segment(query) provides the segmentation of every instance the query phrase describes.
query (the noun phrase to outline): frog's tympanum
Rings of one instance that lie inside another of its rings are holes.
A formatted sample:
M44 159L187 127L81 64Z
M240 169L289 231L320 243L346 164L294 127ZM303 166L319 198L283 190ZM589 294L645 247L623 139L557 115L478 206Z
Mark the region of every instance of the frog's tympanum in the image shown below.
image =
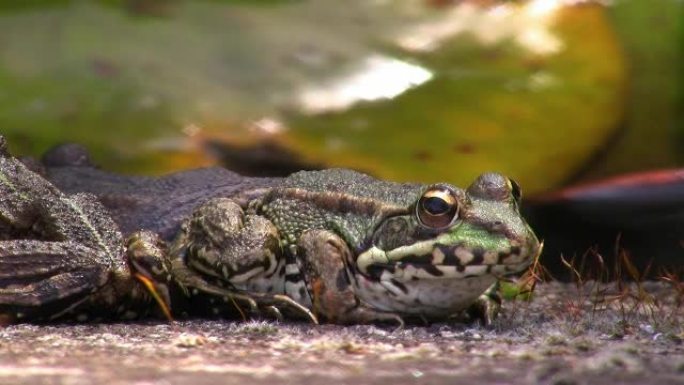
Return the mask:
M466 190L443 182L429 185L385 182L354 171L339 169L299 172L284 178L247 178L220 168L199 169L158 178L126 177L106 173L90 165L87 155L79 146L62 146L45 155L43 163L18 161L3 148L0 163L0 313L9 321L62 319L131 318L163 309L169 315L258 314L342 323L394 322L402 324L404 319L442 320L469 308L478 310L486 323L496 314L496 295L491 288L499 277L525 269L540 252L540 243L519 213L520 188L511 180L494 172L481 175Z

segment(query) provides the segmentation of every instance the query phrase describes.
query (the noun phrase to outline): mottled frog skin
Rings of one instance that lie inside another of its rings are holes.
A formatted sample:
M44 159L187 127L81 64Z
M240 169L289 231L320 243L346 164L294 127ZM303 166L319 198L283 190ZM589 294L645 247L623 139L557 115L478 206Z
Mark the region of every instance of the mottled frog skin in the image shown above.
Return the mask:
M17 161L3 147L0 164L0 314L10 322L55 319L132 318L169 309L175 318L186 315L264 314L280 318L297 318L338 323L402 322L406 319L441 320L469 308L487 323L491 321L499 308L492 287L500 277L524 270L540 252L541 244L519 213L520 189L514 182L496 173L481 174L466 190L444 183L425 185L382 181L354 171L339 169L299 172L284 178L247 178L219 168L200 169L157 178L117 176L92 167L85 150L71 144L57 148L45 156L42 164Z

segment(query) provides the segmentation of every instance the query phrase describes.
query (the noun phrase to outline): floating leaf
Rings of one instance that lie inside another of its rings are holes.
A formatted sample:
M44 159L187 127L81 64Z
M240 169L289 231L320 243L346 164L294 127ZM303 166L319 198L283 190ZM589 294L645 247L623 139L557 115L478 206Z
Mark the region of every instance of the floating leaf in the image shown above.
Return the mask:
M326 2L312 1L270 1L255 6L247 3L207 1L170 2L159 16L141 18L120 7L75 1L57 7L5 10L0 16L0 126L17 152L38 154L58 141L76 141L86 144L105 167L132 172L158 172L210 163L214 154L203 145L209 141L243 148L266 143L305 162L320 166L356 167L386 178L406 180L447 180L460 184L468 184L477 173L498 170L518 179L529 192L555 185L573 175L611 136L621 118L626 72L619 47L605 17L605 9L599 5L564 6L554 1L507 2L487 7L478 2L459 2L437 6L430 2L403 1L395 2Z

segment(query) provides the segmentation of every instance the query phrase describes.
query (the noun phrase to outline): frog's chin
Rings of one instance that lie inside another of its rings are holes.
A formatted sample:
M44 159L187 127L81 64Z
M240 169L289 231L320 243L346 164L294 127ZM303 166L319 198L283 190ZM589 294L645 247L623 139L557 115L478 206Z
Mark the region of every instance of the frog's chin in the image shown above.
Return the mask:
M392 278L376 280L368 277L361 277L355 280L356 287L355 292L362 301L378 309L389 312L418 315L427 318L439 318L451 315L465 309L471 304L489 287L496 282L496 277L489 275L483 275L465 279L421 279L404 282Z
M448 316L465 309L471 304L500 277L521 271L528 267L539 247L532 245L532 247L481 253L469 251L459 246L449 247L442 246L434 248L432 252L423 256L407 255L397 261L389 258L397 254L371 249L357 258L357 266L360 272L354 281L356 293L362 301L370 304L375 308L390 312L419 315L427 318Z

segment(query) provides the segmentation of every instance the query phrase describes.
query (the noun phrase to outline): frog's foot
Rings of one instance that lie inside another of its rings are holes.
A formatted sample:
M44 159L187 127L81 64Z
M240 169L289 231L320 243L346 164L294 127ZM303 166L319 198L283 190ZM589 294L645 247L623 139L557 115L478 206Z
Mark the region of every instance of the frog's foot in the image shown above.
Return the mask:
M267 314L274 314L273 307L300 315L316 323L317 319L308 309L287 296L270 292L278 290L260 290L260 288L277 286L282 278L281 269L283 265L278 232L274 225L263 217L252 214L245 214L242 208L235 201L225 198L216 198L210 200L196 209L191 218L183 224L180 233L173 243L170 251L172 272L175 280L190 292L197 291L229 299L239 305L246 305L248 313ZM237 306L240 312L242 306Z
M498 291L498 282L497 282L486 290L466 311L466 314L469 320L475 321L479 321L482 325L487 327L491 326L498 316L501 308L502 301Z
M351 260L351 252L345 242L338 236L332 232L321 230L311 230L304 233L299 239L298 246L304 265L303 273L310 284L310 293L312 300L314 312L331 322L344 324L355 323L368 323L381 322L393 323L402 328L405 321L397 314L375 310L361 303L355 294L345 264Z
M252 293L251 296L258 304L260 309L260 314L269 315L273 315L277 318L282 318L282 311L285 310L288 314L292 314L296 317L304 318L313 324L319 324L318 317L309 309L286 295L281 294ZM276 314L281 314L280 317ZM275 309L275 314L273 313Z
M144 230L133 233L126 241L126 254L133 276L137 279L147 288L150 295L154 298L163 314L168 320L172 320L170 286L173 281L171 270L170 263L167 257L167 248L165 242L161 239L159 235L153 232Z
M318 324L318 319L310 310L285 295L253 292L249 292L237 289L225 283L215 284L208 281L201 276L186 267L175 264L173 268L175 281L186 291L188 295L196 296L201 293L220 298L235 305L235 309L240 313L241 317L245 320L252 315L262 315L277 319L282 319L282 310L287 310L288 314L293 314L304 318L315 324Z
M290 313L301 316L318 325L318 319L310 310L285 295L242 291L223 281L210 282L183 264L177 259L171 262L174 278L178 285L186 291L188 295L196 296L202 293L221 298L226 302L233 303L236 309L244 320L253 315L263 315L282 320L281 310L286 310Z
M98 260L103 256L97 250L70 242L49 242L33 240L0 241L0 314L8 315L15 320L30 319L54 319L68 313L91 296L93 292L106 283L109 277L109 270Z
M242 308L246 308L249 313L258 312L258 306L256 301L249 296L238 291L223 284L214 284L205 279L206 278L186 266L183 260L176 258L171 261L171 267L174 280L183 291L190 297L200 295L200 293L208 294L225 300L225 302L230 302L234 304L237 310L243 318L247 318Z

